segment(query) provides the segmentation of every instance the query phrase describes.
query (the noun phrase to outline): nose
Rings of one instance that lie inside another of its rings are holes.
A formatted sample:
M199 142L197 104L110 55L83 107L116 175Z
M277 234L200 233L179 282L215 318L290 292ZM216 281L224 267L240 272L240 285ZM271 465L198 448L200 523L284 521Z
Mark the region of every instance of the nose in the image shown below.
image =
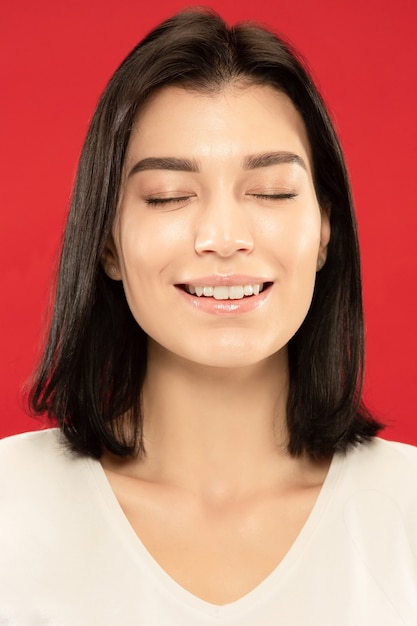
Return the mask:
M245 212L244 207L233 197L227 198L223 197L215 199L201 207L197 219L195 235L195 249L198 254L214 253L222 257L229 257L237 252L250 253L254 247L254 240L249 217Z

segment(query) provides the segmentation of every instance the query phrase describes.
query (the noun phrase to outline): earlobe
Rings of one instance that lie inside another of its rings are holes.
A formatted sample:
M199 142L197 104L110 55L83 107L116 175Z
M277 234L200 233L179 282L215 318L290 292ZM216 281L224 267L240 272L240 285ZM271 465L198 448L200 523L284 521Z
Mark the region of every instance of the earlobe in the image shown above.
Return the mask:
M328 246L330 239L331 235L330 216L330 207L326 207L322 209L321 220L321 228L320 245L318 257L317 262L317 271L320 271L326 263Z
M116 250L113 239L111 237L106 245L101 258L101 263L104 271L108 277L114 280L121 280L121 275L119 267L118 258Z
M116 266L112 264L108 264L105 266L105 270L108 276L112 278L117 280L119 278L118 273L118 271Z

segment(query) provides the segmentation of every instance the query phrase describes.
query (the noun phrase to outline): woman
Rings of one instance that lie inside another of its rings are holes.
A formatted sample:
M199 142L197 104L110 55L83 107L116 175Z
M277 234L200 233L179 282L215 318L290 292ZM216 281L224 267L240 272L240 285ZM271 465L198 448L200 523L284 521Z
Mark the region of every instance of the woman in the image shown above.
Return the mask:
M415 624L417 619L417 451L412 447L374 439L381 427L361 404L363 337L360 274L355 220L342 153L320 96L293 51L271 33L251 25L228 28L218 16L205 10L178 14L151 32L119 67L102 96L84 145L65 235L49 338L30 395L32 410L56 420L60 428L4 440L0 455L2 485L0 624L190 624L321 624Z

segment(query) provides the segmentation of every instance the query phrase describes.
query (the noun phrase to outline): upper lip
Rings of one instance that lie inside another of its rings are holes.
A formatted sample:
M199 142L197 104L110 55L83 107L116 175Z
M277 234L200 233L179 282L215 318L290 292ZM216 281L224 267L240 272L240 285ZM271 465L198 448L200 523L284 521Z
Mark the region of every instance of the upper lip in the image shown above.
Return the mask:
M212 275L195 278L188 278L177 284L199 286L203 287L206 286L231 286L244 285L263 284L273 282L266 277L254 276L239 274L231 274L225 275L215 274L217 275Z

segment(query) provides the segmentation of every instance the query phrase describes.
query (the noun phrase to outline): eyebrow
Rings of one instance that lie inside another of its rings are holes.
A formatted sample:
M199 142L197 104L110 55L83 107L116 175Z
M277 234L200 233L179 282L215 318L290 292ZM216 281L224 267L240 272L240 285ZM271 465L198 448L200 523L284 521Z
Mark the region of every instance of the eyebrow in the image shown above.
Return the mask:
M150 170L164 170L191 172L200 173L200 168L196 160L176 157L147 157L137 162L128 173L128 178L139 172ZM300 156L295 153L284 151L278 151L276 152L270 152L252 155L245 157L243 164L244 169L251 170L270 166L280 164L294 163L307 170L306 162Z
M252 155L245 158L244 163L244 168L248 170L256 169L278 164L290 164L294 163L300 166L307 171L307 167L304 159L295 153L284 151L278 151L276 152L271 152Z
M130 170L128 176L129 177L139 172L149 170L166 170L192 172L199 172L200 169L196 161L183 158L173 157L148 157L137 162Z

